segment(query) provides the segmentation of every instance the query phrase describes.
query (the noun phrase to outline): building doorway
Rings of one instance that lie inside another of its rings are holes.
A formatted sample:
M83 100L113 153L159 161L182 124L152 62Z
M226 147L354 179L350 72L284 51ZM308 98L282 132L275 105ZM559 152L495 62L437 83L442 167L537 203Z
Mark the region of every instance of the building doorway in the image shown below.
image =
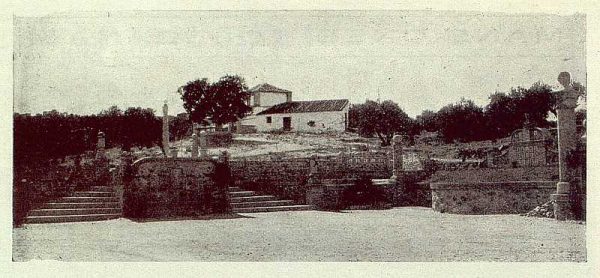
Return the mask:
M283 117L283 130L286 131L290 131L291 129L291 117Z

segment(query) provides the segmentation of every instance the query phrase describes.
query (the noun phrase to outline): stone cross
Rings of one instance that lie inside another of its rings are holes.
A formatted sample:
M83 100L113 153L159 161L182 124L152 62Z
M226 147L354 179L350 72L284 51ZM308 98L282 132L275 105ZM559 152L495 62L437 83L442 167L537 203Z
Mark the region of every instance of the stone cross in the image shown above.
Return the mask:
M169 133L168 112L168 106L166 100L163 106L163 110L162 129L162 145L166 155L169 151Z
M558 139L559 171L559 180L556 193L551 197L555 200L554 208L555 216L557 220L573 219L572 206L569 197L574 175L574 169L570 169L569 164L567 160L569 155L576 147L577 142L576 133L576 123L575 108L577 105L577 100L579 96L579 92L574 89L571 82L571 78L569 72L561 72L558 77L558 80L564 89L555 93L558 97L557 107L556 105L557 115Z

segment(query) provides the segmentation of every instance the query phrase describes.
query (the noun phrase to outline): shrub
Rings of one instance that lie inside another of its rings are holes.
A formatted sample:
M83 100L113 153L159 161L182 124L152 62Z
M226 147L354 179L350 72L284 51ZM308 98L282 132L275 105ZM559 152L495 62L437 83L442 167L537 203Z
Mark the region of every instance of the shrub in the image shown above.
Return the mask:
M231 132L223 131L214 131L216 132L209 133L207 137L209 146L218 147L226 147L230 145L233 141L233 136Z
M385 193L384 189L377 186L373 184L371 179L364 176L356 180L354 184L343 191L341 198L342 198L341 203L342 207L347 208L354 205L359 206L369 206L377 208L380 207L384 207L389 201Z

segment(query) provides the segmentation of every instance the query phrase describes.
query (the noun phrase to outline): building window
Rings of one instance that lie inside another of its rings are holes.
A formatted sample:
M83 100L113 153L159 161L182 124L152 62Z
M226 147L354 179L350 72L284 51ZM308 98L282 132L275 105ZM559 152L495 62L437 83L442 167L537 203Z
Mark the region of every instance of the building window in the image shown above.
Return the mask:
M272 123L272 119L269 115L267 118L266 116L266 123Z

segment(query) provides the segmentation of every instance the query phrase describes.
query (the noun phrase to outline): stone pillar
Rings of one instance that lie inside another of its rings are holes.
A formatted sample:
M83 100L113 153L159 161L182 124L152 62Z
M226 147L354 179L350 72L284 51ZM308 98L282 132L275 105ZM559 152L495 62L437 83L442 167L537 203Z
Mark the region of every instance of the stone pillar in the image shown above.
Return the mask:
M199 140L200 157L203 158L207 157L208 156L207 149L207 134L205 130L200 131L198 142Z
M168 108L167 102L165 101L163 108L162 130L162 145L165 152L166 157L167 156L169 151L169 137Z
M176 147L171 147L170 150L170 156L173 158L177 158L178 154L178 148Z
M579 93L571 86L570 74L566 72L559 73L558 81L564 86L564 90L556 92L558 96L557 111L558 141L559 167L559 180L556 193L551 196L554 201L554 212L556 220L567 220L574 219L573 208L570 196L572 191L571 187L577 185L573 184L574 169L571 169L567 160L570 152L575 150L577 142L576 133L575 109Z
M191 154L191 158L197 158L198 156L198 137L195 133L193 134L192 135L192 143Z
M495 166L494 163L494 152L490 151L487 151L486 155L487 167L491 168Z
M103 186L107 186L110 178L109 173L109 162L105 152L105 146L106 142L104 133L100 131L98 134L98 138L94 166L95 164L95 180L93 185Z
M403 173L403 157L402 136L400 135L394 135L392 141L392 149L393 165L392 163L393 170L393 174L391 178L393 181L397 181L402 177Z
M99 159L104 158L105 156L105 147L106 143L105 138L105 134L101 131L99 131L97 137L98 135L96 150L96 158Z
M236 128L236 133L240 134L242 130L242 120L240 119L238 119L238 122L237 120L235 124Z
M123 208L124 191L129 185L132 181L134 177L131 169L133 162L133 155L127 151L123 151L121 154L121 162L119 172L119 176L117 180L114 188L117 194L119 202L119 206L122 210Z
M308 182L309 186L311 186L317 183L316 176L317 172L316 161L316 155L312 155L309 161L309 171L307 184Z

